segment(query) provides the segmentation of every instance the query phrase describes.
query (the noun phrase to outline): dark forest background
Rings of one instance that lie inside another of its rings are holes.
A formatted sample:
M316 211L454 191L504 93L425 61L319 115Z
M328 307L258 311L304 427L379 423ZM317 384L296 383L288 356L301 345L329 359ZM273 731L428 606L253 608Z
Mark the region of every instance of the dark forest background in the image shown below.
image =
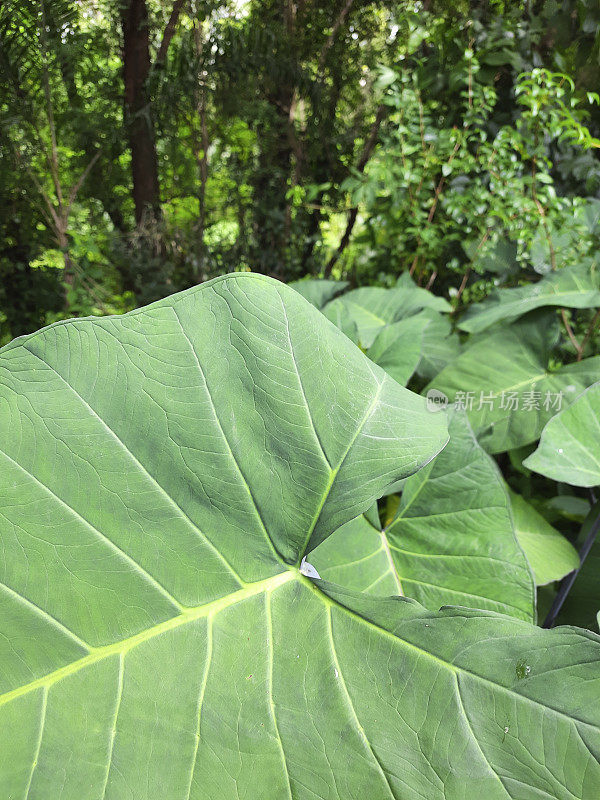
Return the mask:
M600 4L595 0L543 0L539 2L366 2L362 0L233 0L229 2L130 0L11 0L0 4L0 344L62 317L123 312L227 271L257 270L287 281L307 275L346 277L354 284L392 285L403 271L457 305L480 299L499 281L511 285L579 260L597 249L600 224L600 107L595 93L600 85Z

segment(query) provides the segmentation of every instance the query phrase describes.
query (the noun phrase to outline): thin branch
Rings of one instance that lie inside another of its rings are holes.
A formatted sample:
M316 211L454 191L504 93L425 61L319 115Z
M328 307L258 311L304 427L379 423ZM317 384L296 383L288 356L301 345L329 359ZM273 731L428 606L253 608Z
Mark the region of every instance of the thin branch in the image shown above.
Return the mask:
M545 210L538 198L536 189L537 171L537 160L535 155L532 160L532 199L533 199L539 214L541 223L548 244L552 271L556 271L556 255L551 235L547 223Z
M464 291L466 287L472 269L470 265L466 270L464 274L459 288L456 297L457 302L457 306Z
M163 33L162 39L155 59L153 67L156 68L165 61L168 49L176 30L177 24L182 10L185 4L186 0L175 0L169 19Z
M575 336L566 314L566 310L562 307L561 312L562 320L569 338L573 345L576 351L577 355L577 360L580 361L583 350L576 337Z
M367 163L377 143L380 127L382 122L389 110L388 107L382 104L377 109L376 117L356 167L356 169L359 173L363 173ZM345 231L337 249L327 264L324 271L324 276L327 277L331 274L333 267L348 245L358 214L358 207L355 206L350 210Z
M60 220L49 195L43 187L32 169L24 162L24 168L34 184L38 192L48 208L50 216L46 215L42 207L42 212L46 220L50 222L50 227L54 226L57 231L60 226Z
M436 187L426 222L427 225L431 224L436 211L440 195L446 179L443 173ZM414 258L408 273L412 276L417 266L419 257L418 248L420 245L420 240ZM459 137L447 162L448 167L451 164L460 146L461 142Z
M100 156L101 152L99 149L94 155L72 188L69 194L68 202L65 213L65 217L68 217L70 213L71 207L79 190L96 162Z
M425 288L428 290L430 290L437 277L437 270L435 270L432 274Z
M324 67L328 53L334 43L336 35L343 24L348 13L349 12L354 0L347 0L347 1L334 23L332 30L321 51L318 62L318 73L320 74Z
M468 103L469 109L473 109L473 77L472 62L472 58L469 59L468 74ZM474 40L473 38L469 38L469 49L473 49Z
M48 58L46 36L46 26L45 5L43 1L41 4L41 19L38 28L42 53L43 68L42 73L42 80L44 92L46 108L45 109L50 133L51 145L51 155L49 159L49 163L50 171L60 210L63 203L62 189L59 174L59 162L55 123L53 110L48 63Z

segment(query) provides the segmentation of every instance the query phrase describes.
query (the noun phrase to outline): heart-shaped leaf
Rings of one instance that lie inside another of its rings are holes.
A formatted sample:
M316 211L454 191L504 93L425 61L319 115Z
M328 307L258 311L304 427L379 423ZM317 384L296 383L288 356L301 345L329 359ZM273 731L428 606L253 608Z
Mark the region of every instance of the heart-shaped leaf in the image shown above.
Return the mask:
M596 798L600 784L600 717L596 701L600 639L577 631L546 632L510 618L460 609L431 615L412 601L364 598L306 578L297 568L305 550L369 506L387 485L431 458L446 441L442 416L426 413L423 401L395 384L292 289L261 276L228 276L122 317L61 323L14 343L0 353L0 471L2 567L0 659L0 797L34 800L220 800L227 798L418 798L511 797Z

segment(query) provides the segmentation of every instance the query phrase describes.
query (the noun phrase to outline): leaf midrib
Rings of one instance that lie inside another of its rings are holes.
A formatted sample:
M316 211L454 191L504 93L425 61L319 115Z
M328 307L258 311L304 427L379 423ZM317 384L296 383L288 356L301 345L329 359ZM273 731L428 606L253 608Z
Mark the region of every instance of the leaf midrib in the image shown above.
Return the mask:
M283 571L266 579L247 585L242 589L215 601L190 609L179 615L128 638L106 646L91 649L90 654L29 683L0 695L0 707L38 688L48 689L54 684L86 667L112 655L124 656L135 647L163 633L202 618L213 619L216 614L231 606L262 593L270 593L291 581L296 580L316 594L319 600L329 610L333 607L341 610L363 625L375 630L381 636L392 639L396 644L432 661L454 675L464 674L504 692L552 712L572 723L575 728L577 723L598 731L597 725L569 715L559 709L516 691L512 688L449 661L381 626L327 594L315 583L302 575L297 569L287 566ZM404 598L398 598L397 602L415 602Z
M38 688L48 687L86 667L113 655L123 655L139 645L161 634L202 618L210 617L229 607L258 594L278 588L298 575L297 570L289 568L282 571L271 577L245 585L242 589L218 599L196 607L187 608L181 613L125 639L99 647L89 647L89 654L28 683L0 695L0 707L13 700Z

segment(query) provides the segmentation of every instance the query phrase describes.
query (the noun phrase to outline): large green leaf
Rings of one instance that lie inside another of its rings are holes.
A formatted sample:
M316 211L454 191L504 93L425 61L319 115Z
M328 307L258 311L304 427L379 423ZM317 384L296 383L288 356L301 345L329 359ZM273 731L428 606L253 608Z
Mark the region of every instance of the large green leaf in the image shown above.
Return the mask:
M430 383L430 387L441 391L454 401L466 406L470 421L481 444L490 452L495 453L523 446L538 439L546 422L562 407L570 404L582 390L597 380L600 373L600 357L589 358L551 371L549 367L550 354L557 335L553 312L534 312L504 329L497 330L477 338Z
M395 519L382 531L373 516L369 521L363 516L347 524L322 543L309 557L321 577L349 588L377 594L405 594L434 610L448 603L493 610L530 620L534 617L534 586L526 558L515 537L508 496L501 476L493 459L478 446L463 412L451 416L449 444L432 463L405 482L400 505Z
M323 313L336 324L340 319L346 321L351 320L357 327L360 344L365 348L369 348L373 343L378 333L387 325L415 313L424 308L429 308L442 311L449 311L451 307L446 300L416 286L403 285L399 288L389 289L378 287L366 287L354 290L334 299L323 308Z
M600 307L600 278L596 265L583 264L575 267L562 269L551 273L535 284L509 289L499 289L482 302L470 306L458 325L461 329L473 333L479 332L501 320L514 319L532 310L546 306L553 306L579 308Z
M528 468L555 480L575 486L593 487L600 484L600 382L597 382L584 391L572 404L551 418L543 430L538 448L523 462Z
M423 402L395 384L292 290L262 277L229 276L123 317L61 323L1 350L0 457L2 572L0 658L0 797L12 800L165 800L422 798L444 800L544 797L596 799L600 787L599 638L570 629L550 633L507 617L457 608L433 615L411 601L361 597L305 578L296 566L305 549L366 508L387 484L434 455L446 440L442 416L426 414Z
M570 542L551 525L528 503L518 494L509 490L516 533L519 541L526 555L534 574L536 585L542 585L559 580L579 566L580 560L577 552Z
M332 299L343 292L350 284L346 281L341 281L322 279L302 279L304 280L290 282L288 285L292 287L316 307L320 310Z

